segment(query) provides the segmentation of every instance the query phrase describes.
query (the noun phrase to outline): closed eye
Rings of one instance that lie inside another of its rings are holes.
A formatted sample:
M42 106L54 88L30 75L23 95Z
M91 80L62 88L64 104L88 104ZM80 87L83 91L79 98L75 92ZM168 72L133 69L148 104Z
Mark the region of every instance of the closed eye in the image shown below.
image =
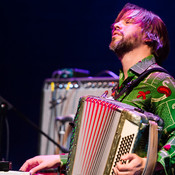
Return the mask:
M124 18L125 24L133 24L135 22L134 18L126 18L125 20Z

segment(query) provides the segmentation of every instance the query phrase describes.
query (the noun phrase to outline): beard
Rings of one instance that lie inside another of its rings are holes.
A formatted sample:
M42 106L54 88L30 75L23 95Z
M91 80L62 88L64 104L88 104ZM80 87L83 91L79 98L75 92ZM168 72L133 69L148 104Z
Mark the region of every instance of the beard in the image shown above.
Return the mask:
M140 33L137 32L128 36L124 37L124 34L121 40L117 41L115 41L115 38L112 40L109 46L110 50L114 51L120 59L122 57L127 53L138 47L139 47L139 46L143 41L142 42L142 37Z

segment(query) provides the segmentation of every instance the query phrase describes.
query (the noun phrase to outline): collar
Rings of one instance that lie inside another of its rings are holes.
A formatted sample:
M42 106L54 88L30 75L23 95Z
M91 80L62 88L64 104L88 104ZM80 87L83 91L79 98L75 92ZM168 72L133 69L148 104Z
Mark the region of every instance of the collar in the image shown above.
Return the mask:
M122 87L123 82L124 84L128 83L131 79L137 75L140 75L141 74L146 70L152 65L155 65L156 61L155 62L155 57L152 55L151 55L147 57L137 63L129 69L127 73L128 73L128 76L126 80L124 80L124 74L122 70L123 69L120 69L119 78L119 87Z
M151 55L147 57L140 61L130 68L130 70L131 70L136 73L139 74L141 74L152 65L156 63L156 61L154 55Z

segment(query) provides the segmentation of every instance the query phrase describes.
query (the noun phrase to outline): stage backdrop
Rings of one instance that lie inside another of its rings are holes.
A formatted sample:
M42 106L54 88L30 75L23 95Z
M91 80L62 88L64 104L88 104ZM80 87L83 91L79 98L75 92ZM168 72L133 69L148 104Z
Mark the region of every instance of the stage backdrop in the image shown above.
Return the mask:
M0 95L4 98L24 114L32 121L39 126L41 100L41 96L44 80L51 77L53 71L64 68L79 68L89 70L91 76L95 76L99 72L103 70L110 70L118 74L118 70L121 65L117 58L108 48L111 38L111 25L114 21L118 13L127 1L123 0L78 0L74 1L70 0L63 1L53 0L0 0L0 56L1 60L0 65ZM9 123L10 136L8 160L12 161L13 165L13 169L18 169L25 160L37 154L38 140L38 132L21 118L13 111L8 111L7 116ZM171 51L168 60L164 63L164 67L175 77L174 65L175 65L174 57L175 53L175 38L174 9L175 1L154 0L131 0L130 3L135 3L148 9L158 14L166 23L169 33L171 44ZM3 144L6 145L6 126L3 129Z

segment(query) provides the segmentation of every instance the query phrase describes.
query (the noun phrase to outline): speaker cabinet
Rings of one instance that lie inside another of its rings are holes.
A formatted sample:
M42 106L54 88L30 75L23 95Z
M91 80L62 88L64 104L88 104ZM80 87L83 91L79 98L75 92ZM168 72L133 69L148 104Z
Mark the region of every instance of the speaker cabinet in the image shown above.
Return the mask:
M108 98L111 94L111 91L114 86L118 84L118 79L110 77L86 77L82 78L78 78L56 79L46 79L44 83L43 90L41 111L40 126L41 130L58 143L68 149L69 147L69 141L71 133L71 127L69 123L72 117L72 121L77 109L79 99L81 96L90 95L101 96L105 91L109 91ZM44 136L40 134L39 143L39 151L38 151L40 155L55 154L61 153L61 151L50 141ZM63 122L58 119L64 119L65 118L69 120L67 122Z

